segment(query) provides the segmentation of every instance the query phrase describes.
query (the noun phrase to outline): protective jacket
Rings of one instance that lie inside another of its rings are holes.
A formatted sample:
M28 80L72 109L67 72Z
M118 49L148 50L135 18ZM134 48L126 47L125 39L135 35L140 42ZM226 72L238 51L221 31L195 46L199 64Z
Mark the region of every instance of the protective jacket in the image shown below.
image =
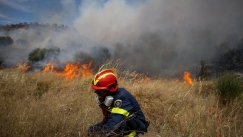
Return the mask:
M102 122L104 126L105 130L110 131L118 132L123 131L129 131L129 132L133 131L138 132L136 131L147 132L148 123L146 123L144 114L143 113L137 101L128 91L123 88L118 88L118 90L110 95L114 97L113 106L110 108L108 108L109 114L109 116ZM137 133L133 133L131 134L135 134ZM124 121L125 119L125 123Z

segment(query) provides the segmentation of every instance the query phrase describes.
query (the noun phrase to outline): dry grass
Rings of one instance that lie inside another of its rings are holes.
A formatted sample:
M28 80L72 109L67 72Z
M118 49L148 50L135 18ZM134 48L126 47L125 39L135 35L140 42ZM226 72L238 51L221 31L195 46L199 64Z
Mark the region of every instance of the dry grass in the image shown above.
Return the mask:
M89 126L98 122L102 119L102 113L94 99L90 84L92 77L84 79L78 78L71 80L66 80L65 78L56 76L51 73L44 73L36 72L22 73L22 67L12 69L6 69L0 70L0 137L30 137L41 136L45 137L82 136L87 136L87 130ZM151 123L147 134L141 136L146 137L162 136L183 137L196 136L200 137L233 136L243 136L243 117L242 102L236 101L231 107L220 109L217 106L217 99L214 94L215 90L213 81L196 82L191 86L177 80L171 79L157 79L144 82L136 82L136 84L122 77L119 77L119 85L130 91L138 100L147 118Z

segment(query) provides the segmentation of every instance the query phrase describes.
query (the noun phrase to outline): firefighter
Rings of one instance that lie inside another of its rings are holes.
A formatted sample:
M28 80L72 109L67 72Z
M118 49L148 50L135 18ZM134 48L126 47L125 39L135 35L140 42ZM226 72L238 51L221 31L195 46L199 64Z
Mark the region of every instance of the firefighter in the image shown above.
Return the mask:
M144 134L147 130L149 123L146 119L137 101L126 89L122 88L118 88L118 83L115 75L112 70L106 69L96 74L92 82L91 86L94 90L96 100L102 110L104 116L102 122L89 127L88 132L88 136L94 136L98 135L102 136L115 136L138 137L138 134Z

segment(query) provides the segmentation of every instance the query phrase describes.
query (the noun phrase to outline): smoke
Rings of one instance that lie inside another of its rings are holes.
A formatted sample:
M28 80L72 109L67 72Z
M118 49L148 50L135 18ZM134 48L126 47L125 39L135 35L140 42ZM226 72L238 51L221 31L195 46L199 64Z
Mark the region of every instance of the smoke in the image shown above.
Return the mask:
M29 52L38 47L40 48L57 47L61 49L58 59L63 63L69 61L85 61L91 59L98 63L104 58L111 59L123 59L127 68L133 67L137 70L151 75L168 76L174 76L186 70L190 71L195 74L195 66L199 63L201 59L210 60L219 54L219 49L222 45L226 45L226 49L230 47L236 47L238 43L243 36L243 1L213 0L172 0L138 0L134 2L127 0L83 0L80 3L63 0L58 7L49 7L51 10L44 12L39 12L38 16L41 22L48 22L62 24L69 23L76 31L55 32L47 29L39 31L34 30L17 30L9 34L15 40L15 44L7 48L1 48L1 54L12 64L17 63L17 58L26 59ZM45 14L49 11L54 14ZM221 44L226 42L230 44ZM25 43L24 45L19 43Z
M191 73L195 73L196 64L199 64L200 60L203 59L209 60L219 53L217 53L220 43L228 41L232 47L237 45L231 45L237 43L243 36L243 10L242 8L243 2L237 1L217 0L213 1L209 0L202 0L198 1L190 0L178 0L174 1L164 0L149 0L131 5L128 1L111 0L102 5L97 4L96 2L90 3L80 7L80 16L74 22L74 26L84 35L114 50L112 58L122 58L126 61L127 65L133 65L137 69L152 75L166 75L172 76L185 70L194 71Z
M75 62L75 54L80 51L84 52L88 52L90 48L98 45L91 40L82 36L76 31L70 28L65 29L64 27L59 27L59 29L57 25L40 25L38 28L37 26L33 27L33 26L26 29L19 29L12 31L10 31L8 35L14 40L14 44L7 46L0 46L0 55L4 58L4 62L8 67L12 67L21 61L28 61L28 54L37 48L43 49L44 48L50 49L49 48L55 49L53 48L60 48L60 54L54 58L46 58L45 60L38 62L40 66L44 66L47 62L51 61L55 61L56 65L62 65L68 62Z
M71 24L74 17L75 19L78 15L78 11L77 13L78 7L79 2L72 0L63 0L59 1L41 1L41 5L43 2L45 6L43 7L39 7L38 5L34 11L36 12L36 18L37 18L42 22L49 23L54 24L52 23L63 24Z

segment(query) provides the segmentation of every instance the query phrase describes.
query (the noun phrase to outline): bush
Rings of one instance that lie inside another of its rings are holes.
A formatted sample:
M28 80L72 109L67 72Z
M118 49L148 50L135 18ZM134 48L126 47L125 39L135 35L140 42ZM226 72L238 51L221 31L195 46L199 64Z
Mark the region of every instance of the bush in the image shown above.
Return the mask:
M229 73L227 73L218 79L216 83L217 92L216 92L219 98L219 103L222 105L227 105L231 103L232 103L233 100L240 96L241 93L242 95L243 90L242 83L243 82L234 75Z
M9 46L13 44L13 39L11 37L7 36L0 36L0 46Z
M34 50L29 54L28 59L28 60L33 62L37 62L44 59L46 57L50 55L58 54L60 51L60 50L61 49L57 48L52 49L54 48L47 49L45 48L43 49L38 48Z

